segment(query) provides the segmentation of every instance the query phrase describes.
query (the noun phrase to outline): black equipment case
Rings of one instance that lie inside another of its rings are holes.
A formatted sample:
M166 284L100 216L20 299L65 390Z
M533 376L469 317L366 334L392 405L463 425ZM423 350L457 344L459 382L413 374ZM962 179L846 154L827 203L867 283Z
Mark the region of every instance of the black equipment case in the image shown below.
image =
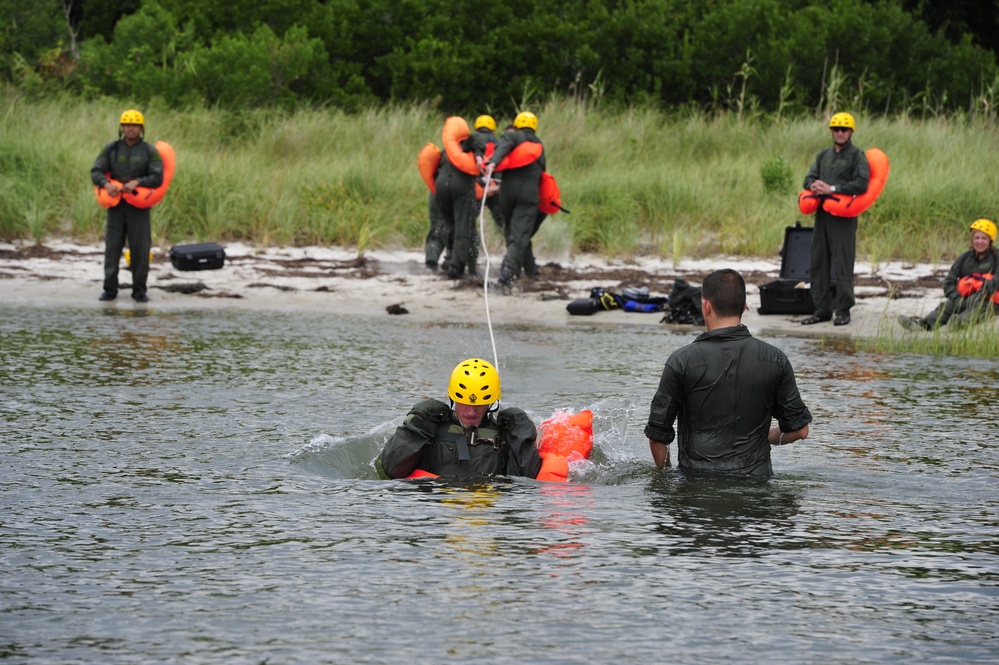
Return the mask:
M781 250L781 260L780 279L760 286L761 305L758 309L758 314L814 314L814 303L810 290L810 257L813 228L801 226L800 222L796 222L794 226L786 226L784 244ZM831 275L834 291L836 278L834 270Z
M225 250L217 243L203 243L201 244L177 245L170 249L169 254L172 265L177 269L182 271L213 270L223 268L225 260Z

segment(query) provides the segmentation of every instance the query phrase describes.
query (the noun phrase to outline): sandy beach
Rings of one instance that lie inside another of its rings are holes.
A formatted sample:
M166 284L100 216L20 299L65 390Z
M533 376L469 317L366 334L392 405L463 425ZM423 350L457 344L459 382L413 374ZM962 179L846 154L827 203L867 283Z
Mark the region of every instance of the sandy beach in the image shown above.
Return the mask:
M42 243L0 243L0 286L5 304L134 308L143 307L162 310L231 307L339 312L381 318L404 316L416 321L437 322L486 321L486 308L493 324L596 325L650 325L690 328L662 323L662 313L635 313L618 310L600 311L590 316L569 315L565 305L575 299L588 297L593 286L619 293L624 287L648 287L652 296L668 296L678 277L696 286L712 270L728 266L742 272L747 282L750 308L743 320L754 334L818 336L876 335L883 319L893 326L898 315L922 315L934 309L942 296L941 283L950 265L857 262L855 273L857 300L850 325L834 327L831 322L802 327L799 314L759 314L760 286L780 278L780 256L767 259L719 256L708 259L684 259L675 265L671 259L649 256L626 259L609 259L586 255L537 258L542 272L537 280L522 280L513 295L505 296L493 289L484 290L482 277L453 281L425 267L422 250L371 250L362 254L336 247L258 248L239 243L225 243L226 261L222 270L179 271L169 262L169 247L155 247L148 283L151 302L139 305L130 299L130 274L122 263L120 297L111 303L98 302L102 281L103 243L83 244L55 239ZM490 281L495 281L501 256L492 256L489 265ZM479 256L479 274L486 274L486 257Z

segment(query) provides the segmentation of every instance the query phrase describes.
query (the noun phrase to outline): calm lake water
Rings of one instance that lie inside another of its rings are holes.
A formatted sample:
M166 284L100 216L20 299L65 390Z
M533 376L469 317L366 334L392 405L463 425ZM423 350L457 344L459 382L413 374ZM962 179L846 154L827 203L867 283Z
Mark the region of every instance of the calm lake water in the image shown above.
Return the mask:
M414 401L443 396L451 367L468 356L493 357L487 328L477 318L466 325L417 325L402 317L350 318L334 314L140 310L124 307L53 309L0 306L0 411L2 432L0 498L0 659L14 663L635 663L963 663L999 661L999 455L994 421L999 360L862 355L804 339L768 339L788 352L815 420L808 441L774 450L775 480L760 484L686 480L654 469L642 429L667 354L694 337L653 326L495 329L506 404L524 407L540 420L558 409L595 410L595 459L574 468L572 484L558 485L518 479L464 485L380 480L372 464L387 436Z

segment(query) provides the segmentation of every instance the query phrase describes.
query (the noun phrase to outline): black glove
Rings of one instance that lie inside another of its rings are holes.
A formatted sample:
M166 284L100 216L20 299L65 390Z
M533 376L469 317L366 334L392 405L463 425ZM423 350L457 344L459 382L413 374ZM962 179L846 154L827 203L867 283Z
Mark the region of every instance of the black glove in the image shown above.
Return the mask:
M448 406L438 400L425 400L415 405L410 411L404 424L406 428L419 434L428 440L433 440L440 424L447 421L450 410Z

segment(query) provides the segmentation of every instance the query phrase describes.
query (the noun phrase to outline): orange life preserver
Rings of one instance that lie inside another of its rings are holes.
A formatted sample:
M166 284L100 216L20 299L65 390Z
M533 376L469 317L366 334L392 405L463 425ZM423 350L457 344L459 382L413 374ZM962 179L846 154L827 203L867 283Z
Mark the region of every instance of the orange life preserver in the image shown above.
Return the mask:
M462 151L461 142L470 137L470 131L466 121L461 117L453 116L446 119L442 135L444 149L451 164L464 173L475 176L479 175L480 170L476 164L474 153Z
M419 469L416 469L410 474L405 479L431 478L437 478L440 476L438 474L434 474L430 472Z
M569 468L567 457L550 452L539 452L542 462L542 466L536 478L538 480L548 482L567 482L568 478Z
M436 193L435 179L439 168L442 151L433 142L429 142L419 151L417 161L418 169L421 176L431 193Z
M122 198L131 205L140 208L150 208L162 200L172 181L175 169L176 159L174 148L164 141L157 141L155 145L163 162L164 171L162 184L156 188L138 187L131 193L124 192L113 198L103 187L95 186L95 194L99 205L105 208L110 208L118 205ZM123 183L111 179L108 173L109 181L121 188Z
M983 288L985 282L993 278L993 273L973 273L972 275L963 277L959 279L956 287L959 294L963 297L967 297L979 291Z
M540 158L543 152L543 145L539 143L529 142L525 141L516 146L509 154L494 167L495 172L516 168L521 168L532 163ZM489 160L495 152L495 144L489 143L486 148L485 159Z
M561 207L560 191L555 178L547 172L542 172L539 184L539 201L538 208L543 212L550 215L565 209Z
M870 148L865 153L869 163L870 177L867 191L858 195L835 194L819 196L807 190L801 192L798 197L799 211L803 214L811 214L817 211L820 204L825 211L835 216L842 217L855 217L866 211L877 199L882 193L887 181L890 170L890 163L886 154L878 148Z
M564 412L557 412L540 424L542 433L538 445L539 454L542 460L542 467L535 479L548 482L567 482L570 462L589 458L593 447L592 411L587 409L575 414ZM421 469L415 469L406 479L435 478L440 476Z
M557 412L551 417L541 423L540 427L542 434L538 444L539 452L552 453L565 457L571 461L579 459L586 459L591 455L593 444L593 430L592 426L593 414L591 410L587 409L575 414Z

